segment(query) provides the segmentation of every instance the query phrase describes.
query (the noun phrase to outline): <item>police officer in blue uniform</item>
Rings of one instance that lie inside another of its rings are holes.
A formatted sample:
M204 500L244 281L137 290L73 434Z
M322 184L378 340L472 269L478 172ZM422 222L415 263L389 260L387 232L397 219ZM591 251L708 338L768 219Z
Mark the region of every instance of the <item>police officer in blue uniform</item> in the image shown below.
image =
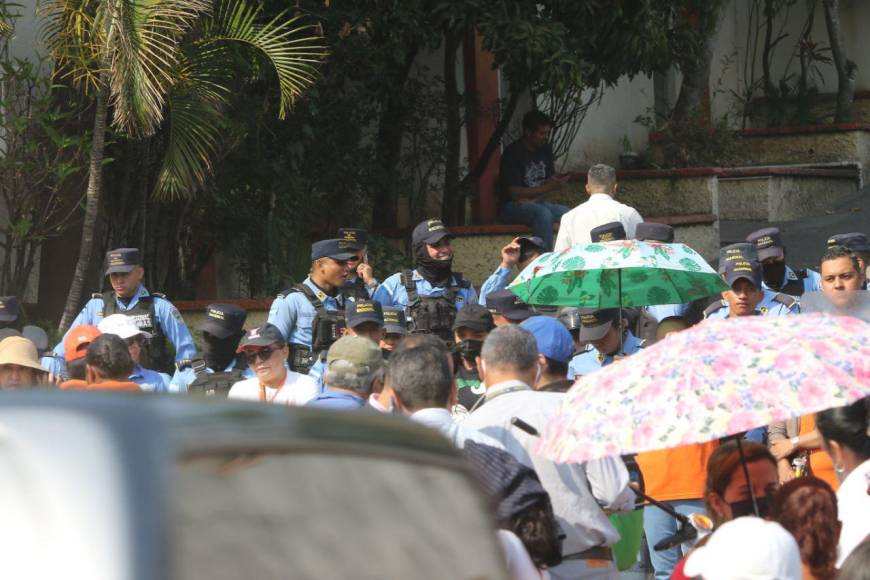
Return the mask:
M344 313L345 299L341 291L350 275L355 255L351 244L340 239L329 239L316 242L311 247L311 269L307 278L302 282L280 293L272 303L268 317L268 322L278 328L289 345L288 363L292 371L302 374L307 374L321 352L327 350L329 346L344 334L345 324Z
M492 292L505 289L510 282L513 266L517 266L519 272L523 271L529 264L546 251L543 240L536 236L521 236L514 239L501 250L501 264L487 279L480 288L479 305L486 306L486 296Z
M400 307L383 307L384 327L384 335L380 342L382 353L385 359L389 358L397 345L408 333L407 322L404 309Z
M170 391L225 396L235 382L255 376L245 359L237 354L238 345L245 333L244 326L247 315L246 310L236 305L216 303L206 307L206 318L197 326L202 336L202 352L197 354L190 362L176 371L170 382Z
M416 268L397 273L385 280L375 292L374 298L384 306L400 306L405 307L411 333L433 333L452 345L453 339L453 323L457 312L466 305L478 301L478 296L470 282L462 278L461 274L452 271L454 253L449 232L440 219L429 219L417 225L412 234L412 250Z
M384 329L385 325L383 308L379 302L361 299L354 301L348 301L345 307L346 336L360 336L368 339L379 345L384 335ZM318 385L322 393L324 389L323 375L326 369L327 351L322 351L319 355L308 374Z
M870 240L866 234L859 232L851 232L853 233L838 234L831 236L827 241L828 248L836 246L841 246L853 252L859 261L859 265L865 276L863 288L870 290L870 258Z
M806 292L813 292L821 290L820 274L810 269L794 270L786 264L786 250L783 244L780 230L774 227L757 230L748 235L746 241L755 245L762 268L762 287L766 290L788 294L799 298Z
M351 260L352 267L351 272L341 291L346 300L362 300L371 299L379 284L373 273L373 269L368 260L367 246L369 237L367 230L352 228L340 228L338 232L338 238L348 245L355 256Z
M620 325L621 319L624 327L626 320L621 317L619 309L580 309L580 325L579 340L587 345L586 350L573 357L569 364L568 379L572 380L592 373L622 357L637 353L643 346L643 341L639 340L629 329L623 329Z
M762 267L754 244L746 243L728 245L720 250L719 272L725 282L730 286L729 290L722 292L722 299L711 304L704 312L704 318L715 319L753 315L778 316L800 313L798 299L790 295L762 289Z
M81 324L97 325L104 317L118 313L133 317L138 327L151 336L146 345L143 363L153 369L166 372L173 370L172 358L169 352L167 341L174 346L176 366L190 360L195 353L194 341L177 308L162 294L148 291L143 284L144 271L140 250L135 248L120 248L107 252L105 274L109 279L113 291L94 294L69 327L73 328ZM55 368L49 370L56 375L67 376L63 360L64 344L62 339L54 349Z

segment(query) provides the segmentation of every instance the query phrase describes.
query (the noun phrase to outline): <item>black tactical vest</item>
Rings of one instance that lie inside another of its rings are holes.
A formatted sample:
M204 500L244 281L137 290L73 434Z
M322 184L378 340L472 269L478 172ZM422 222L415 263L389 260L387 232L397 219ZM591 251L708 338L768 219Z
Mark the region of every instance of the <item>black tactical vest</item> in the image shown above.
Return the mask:
M188 386L188 393L195 394L213 396L226 397L231 387L237 382L244 380L244 375L247 365L243 364L238 365L229 371L214 372L210 373L206 371L206 364L202 358L196 358L191 362L191 367L194 371L196 378Z
M312 323L312 339L311 346L291 343L288 361L290 369L303 374L307 374L313 364L318 353L327 350L337 340L343 336L346 328L345 316L343 310L327 310L320 299L316 295L311 288L304 284L299 284L279 294L277 298L284 298L295 292L301 292L314 308L316 313Z
M360 277L356 277L354 281L350 284L347 284L342 287L340 291L345 300L350 300L354 301L359 300L369 300L370 296L366 285Z
M171 373L175 367L174 360L174 353L170 351L167 339L155 314L154 299L159 298L166 299L165 295L153 292L146 296L140 296L135 306L128 310L122 310L118 308L115 293L110 291L99 294L93 294L92 298L101 298L104 304L102 316L107 317L114 314L122 314L133 318L137 328L150 334L151 338L144 342L140 365L146 368L151 368L158 371Z
M790 279L779 289L772 289L779 292L793 296L798 297L802 296L805 291L804 280L808 277L808 273L806 269L795 271L796 279Z
M454 339L452 327L457 313L456 298L461 288L470 288L470 283L462 278L460 273L453 273L454 283L441 296L419 296L416 289L416 284L411 270L406 270L401 273L401 281L407 292L408 297L407 314L409 330L412 334L431 333L443 339L449 345L453 345Z

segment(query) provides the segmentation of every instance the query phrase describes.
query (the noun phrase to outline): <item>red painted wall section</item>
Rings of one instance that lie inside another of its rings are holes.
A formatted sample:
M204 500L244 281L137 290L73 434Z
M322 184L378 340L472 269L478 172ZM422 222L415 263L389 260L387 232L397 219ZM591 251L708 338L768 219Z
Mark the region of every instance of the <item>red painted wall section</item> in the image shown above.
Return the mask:
M494 131L498 122L499 84L498 73L494 66L494 56L482 49L480 35L474 30L470 30L464 39L463 58L466 91L476 96L480 114L470 118L467 124L467 134L469 165L475 165ZM473 221L478 224L493 223L498 215L496 184L499 170L500 150L497 150L491 157L477 185L477 197L473 203Z

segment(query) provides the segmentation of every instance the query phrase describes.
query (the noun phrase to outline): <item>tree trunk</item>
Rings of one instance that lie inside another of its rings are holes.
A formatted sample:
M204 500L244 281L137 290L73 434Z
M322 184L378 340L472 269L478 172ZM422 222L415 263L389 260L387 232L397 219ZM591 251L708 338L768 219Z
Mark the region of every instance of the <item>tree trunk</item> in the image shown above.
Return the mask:
M462 99L458 91L457 80L457 53L461 40L461 35L448 29L444 36L444 62L443 66L445 89L446 134L445 179L442 202L442 218L447 225L457 225L461 217L459 206L460 199L459 192L459 171L462 121L461 114Z
M521 94L525 89L520 87L515 90L511 86L511 94L507 102L504 107L500 112L500 120L495 130L488 141L477 162L463 178L460 183L461 188L469 187L480 179L490 159L498 148L515 112L518 105Z
M782 117L779 105L777 102L778 93L777 89L772 80L771 69L771 62L773 47L773 28L775 13L773 4L775 0L764 0L765 33L762 60L763 87L765 99L765 117L767 126L780 126Z
M715 23L709 33L704 39L700 54L693 58L684 61L680 65L683 75L682 83L671 121L674 125L683 126L697 121L709 86L710 75L714 49L721 22L721 6L713 16Z
M835 118L834 123L843 123L851 121L855 87L856 64L847 58L839 13L840 4L839 0L823 0L826 24L828 33L832 56L838 77L838 87Z
M85 280L89 270L93 248L94 238L100 204L103 172L102 168L104 152L108 102L109 66L105 63L100 81L101 90L96 94L93 136L89 167L89 176L86 197L85 213L79 254L74 275L58 330L60 334L64 334L76 316L81 303Z

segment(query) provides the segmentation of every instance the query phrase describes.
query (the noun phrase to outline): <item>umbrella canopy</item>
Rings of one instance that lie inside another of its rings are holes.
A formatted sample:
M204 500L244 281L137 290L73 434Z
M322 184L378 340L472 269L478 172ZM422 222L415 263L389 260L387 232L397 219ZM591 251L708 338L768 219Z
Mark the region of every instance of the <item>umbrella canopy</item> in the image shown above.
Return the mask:
M684 244L671 244L633 240L621 240L609 242L577 244L563 251L543 254L525 268L508 288L528 304L598 308L634 307L664 304L683 304L729 289L716 271L711 268L699 254Z
M834 317L822 314L806 314L787 317L752 317L707 321L690 329L670 335L653 346L580 379L567 394L560 410L544 428L538 451L557 462L583 462L603 457L656 450L709 441L775 422L848 404L870 395L870 324L850 317Z

